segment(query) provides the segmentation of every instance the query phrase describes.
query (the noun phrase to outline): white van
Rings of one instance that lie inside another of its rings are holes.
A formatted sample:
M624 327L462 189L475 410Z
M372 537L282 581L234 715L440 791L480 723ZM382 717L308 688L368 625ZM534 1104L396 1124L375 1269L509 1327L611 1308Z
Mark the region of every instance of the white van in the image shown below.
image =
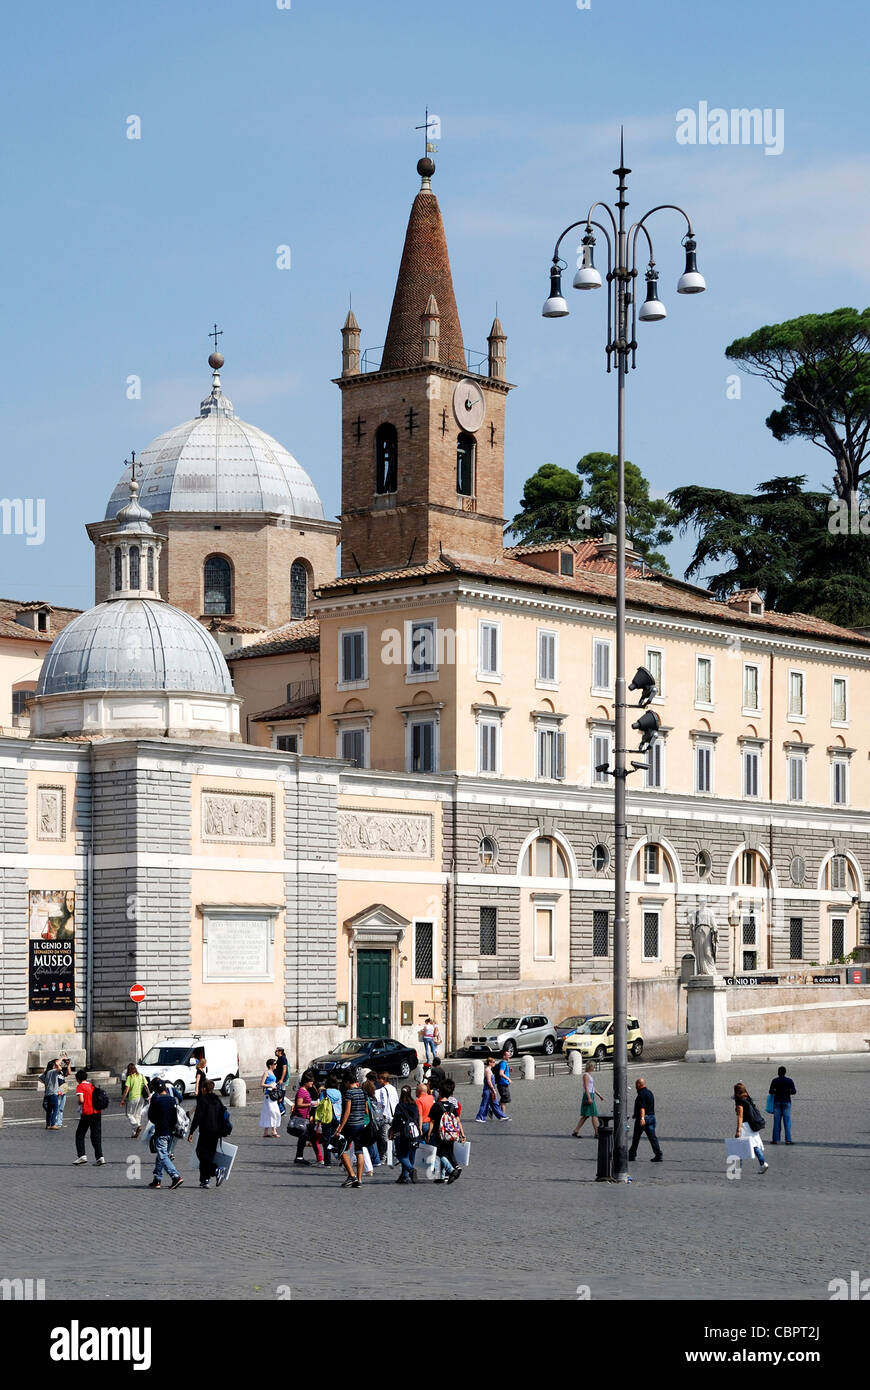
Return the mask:
M216 1089L228 1096L231 1082L239 1073L239 1061L237 1044L233 1038L223 1035L214 1037L192 1034L166 1039L154 1044L137 1064L139 1072L149 1080L159 1077L174 1084L183 1095L193 1094L197 1062L205 1056L207 1079L214 1081Z

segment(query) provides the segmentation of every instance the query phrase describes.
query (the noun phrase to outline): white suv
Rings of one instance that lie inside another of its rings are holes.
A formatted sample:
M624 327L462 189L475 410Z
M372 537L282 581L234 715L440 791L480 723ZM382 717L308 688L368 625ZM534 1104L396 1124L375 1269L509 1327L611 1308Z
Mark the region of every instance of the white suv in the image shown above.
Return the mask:
M542 1050L549 1057L556 1051L556 1028L548 1016L536 1015L514 1015L496 1016L487 1022L479 1033L471 1035L464 1045L469 1052L488 1054L499 1057L505 1049L512 1058L518 1051Z

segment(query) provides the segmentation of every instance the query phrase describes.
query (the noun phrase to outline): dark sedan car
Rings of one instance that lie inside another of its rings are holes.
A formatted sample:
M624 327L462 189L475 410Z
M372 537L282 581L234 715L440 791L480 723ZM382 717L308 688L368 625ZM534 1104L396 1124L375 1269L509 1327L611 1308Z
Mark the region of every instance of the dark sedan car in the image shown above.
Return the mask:
M319 1083L334 1073L344 1075L355 1069L360 1080L369 1071L386 1071L393 1075L406 1077L418 1066L418 1056L416 1051L393 1039L388 1038L352 1039L344 1041L329 1053L315 1059L309 1065Z
M556 1050L562 1052L564 1048L564 1043L565 1039L576 1031L591 1015L576 1015L564 1019L556 1025Z

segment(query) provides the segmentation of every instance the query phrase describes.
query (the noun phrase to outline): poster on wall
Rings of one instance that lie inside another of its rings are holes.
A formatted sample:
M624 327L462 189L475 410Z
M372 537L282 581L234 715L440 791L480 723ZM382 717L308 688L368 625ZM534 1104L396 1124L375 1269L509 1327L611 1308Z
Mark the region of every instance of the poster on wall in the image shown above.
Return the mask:
M75 935L75 892L71 890L30 890L29 895L29 1010L53 1010L74 1008L75 1003L74 970Z

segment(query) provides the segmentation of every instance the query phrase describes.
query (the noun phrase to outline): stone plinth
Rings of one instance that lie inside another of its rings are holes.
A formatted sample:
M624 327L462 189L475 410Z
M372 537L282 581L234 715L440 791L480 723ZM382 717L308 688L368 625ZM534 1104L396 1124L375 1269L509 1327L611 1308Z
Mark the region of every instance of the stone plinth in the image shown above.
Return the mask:
M727 991L723 980L719 976L695 975L688 980L687 991L688 1049L685 1060L691 1062L728 1062L731 1058L728 1042L727 1007Z

